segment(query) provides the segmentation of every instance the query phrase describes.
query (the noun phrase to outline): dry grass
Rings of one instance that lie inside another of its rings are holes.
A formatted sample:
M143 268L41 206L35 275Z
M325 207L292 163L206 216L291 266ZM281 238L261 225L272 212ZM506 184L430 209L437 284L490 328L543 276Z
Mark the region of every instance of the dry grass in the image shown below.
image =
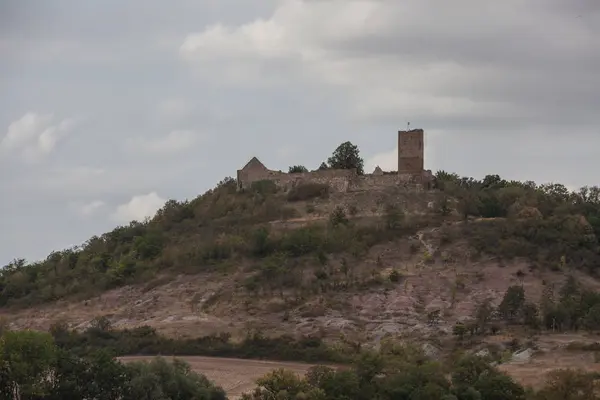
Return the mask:
M499 369L511 375L516 381L525 386L529 386L538 389L545 385L547 374L555 369L582 369L588 372L600 372L600 364L594 362L593 353L584 353L552 352L535 357L531 362L524 364L508 364L500 365Z

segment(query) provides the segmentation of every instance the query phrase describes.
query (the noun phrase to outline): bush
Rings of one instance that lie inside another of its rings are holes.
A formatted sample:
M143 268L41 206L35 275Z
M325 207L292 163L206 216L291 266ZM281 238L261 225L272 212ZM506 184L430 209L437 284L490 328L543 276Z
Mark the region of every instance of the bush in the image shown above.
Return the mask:
M69 350L79 356L85 356L93 353L98 350L110 351L117 356L134 355L151 355L168 354L176 356L193 356L191 355L222 357L234 357L248 359L300 360L309 362L324 361L344 361L344 356L333 351L319 338L307 336L298 339L285 335L269 339L258 332L249 333L242 341L231 341L230 335L226 334L211 335L202 337L181 339L168 338L160 335L152 327L144 326L133 329L99 331L91 328L83 332L71 331L55 333L54 340L58 347Z
M330 186L326 184L316 183L303 183L305 184L300 184L294 187L289 191L287 196L287 200L291 202L302 201L318 198L327 198L330 192Z
M304 173L308 172L308 170L305 166L301 165L295 165L289 167L288 173Z
M402 277L402 275L396 270L392 270L389 276L389 280L394 283L396 283L400 281Z
M250 187L251 191L259 194L264 195L272 194L277 192L277 186L275 182L271 180L260 180L252 183Z
M337 206L333 211L330 216L329 221L331 225L331 226L336 227L339 225L345 225L349 222L344 210L342 206Z

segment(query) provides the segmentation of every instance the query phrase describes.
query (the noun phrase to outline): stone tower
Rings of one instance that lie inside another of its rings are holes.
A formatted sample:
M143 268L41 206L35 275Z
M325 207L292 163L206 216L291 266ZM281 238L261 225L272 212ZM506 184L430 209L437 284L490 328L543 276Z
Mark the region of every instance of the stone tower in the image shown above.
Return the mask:
M398 173L402 174L421 175L424 170L424 131L421 129L413 129L411 130L398 132Z

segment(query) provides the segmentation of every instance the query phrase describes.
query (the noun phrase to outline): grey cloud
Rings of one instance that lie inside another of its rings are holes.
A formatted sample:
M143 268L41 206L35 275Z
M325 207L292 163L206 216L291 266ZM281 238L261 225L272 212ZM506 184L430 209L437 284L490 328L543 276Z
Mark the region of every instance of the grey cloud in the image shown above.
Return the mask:
M346 72L355 85L337 84L315 78L303 59L250 60L247 65L233 57L229 61L210 57L199 65L182 62L178 51L186 35L218 23L234 27L260 18L268 20L281 0L246 2L236 0L119 2L112 0L92 4L63 0L37 3L9 0L0 5L0 101L0 137L9 125L28 111L53 112L58 116L86 115L86 122L69 134L40 165L34 166L0 158L0 216L4 228L0 234L0 265L14 257L41 258L50 251L75 244L115 227L109 216L135 196L155 192L162 198L193 198L242 166L252 156L256 155L270 168L285 170L291 164L301 163L315 169L342 140L357 142L365 159L395 149L395 132L408 122L429 132L426 166L476 176L497 172L510 178L561 181L572 186L596 184L600 146L598 107L600 103L600 8L596 0L512 2L482 11L485 2L460 2L463 6L441 7L438 1L397 2L380 0L393 27L382 31L374 22L367 35L336 36L321 44L329 55L355 67ZM129 138L159 138L175 130L208 131L209 138L172 157L155 158L125 146ZM256 80L244 83L220 80L219 71L234 67L254 69ZM173 98L185 99L189 112L170 119L158 111L160 103ZM441 113L429 97L467 103L457 112ZM393 102L409 93L398 90L401 82L426 103L412 109L409 102ZM84 219L72 206L96 202L106 204ZM439 69L439 75L418 74L434 66Z

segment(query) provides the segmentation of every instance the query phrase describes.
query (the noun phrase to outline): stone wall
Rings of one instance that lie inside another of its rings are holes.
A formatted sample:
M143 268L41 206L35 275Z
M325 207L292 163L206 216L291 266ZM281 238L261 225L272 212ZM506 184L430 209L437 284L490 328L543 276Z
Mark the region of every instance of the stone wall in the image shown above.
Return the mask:
M317 183L329 185L333 191L342 192L348 191L350 184L357 175L355 170L319 170L317 171L302 173L279 173L273 180L277 185L285 190L288 190L298 185L309 183Z
M331 185L332 190L340 192L344 192L348 191L350 184L357 176L356 170L320 170L303 173L286 173L279 171L267 170L262 164L249 165L243 169L238 171L237 175L239 188L249 188L253 182L264 180L268 180L272 181L279 187L287 191L297 185L308 183L319 183Z
M427 187L427 180L424 176L417 176L409 174L387 174L383 175L373 174L357 175L355 170L321 170L303 173L287 173L252 167L246 170L238 170L238 184L240 188L249 188L254 181L267 180L273 181L280 188L287 191L298 185L309 183L317 183L329 185L334 192L346 192L379 190L389 187Z

